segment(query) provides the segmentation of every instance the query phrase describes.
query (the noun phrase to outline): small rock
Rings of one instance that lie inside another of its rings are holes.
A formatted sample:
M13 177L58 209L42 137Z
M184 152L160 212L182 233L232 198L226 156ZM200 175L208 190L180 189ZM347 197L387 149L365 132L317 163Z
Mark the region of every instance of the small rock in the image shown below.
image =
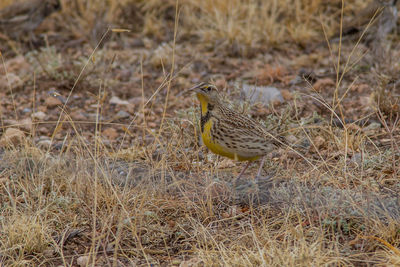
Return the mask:
M130 114L127 112L123 110L121 110L116 114L115 119L122 119L130 117Z
M24 113L28 113L31 112L31 109L29 108L25 108L21 111Z
M110 104L121 105L128 105L132 104L130 102L126 100L122 100L118 97L117 96L113 96L113 98L112 96L109 102Z
M142 104L143 100L143 98L141 97L135 97L130 99L129 98L129 102L134 105L138 105Z
M270 104L271 102L275 103L276 102L283 102L283 97L281 93L276 87L266 86L258 86L243 84L242 89L247 99L253 104L257 102L260 102L265 104L266 105Z
M87 120L87 118L83 112L77 111L72 111L70 115L73 121L83 121Z
M87 114L86 115L88 119L96 121L96 120L103 121L104 119L105 118L97 113L89 113Z
M81 256L77 258L77 264L82 267L87 266L88 266L90 258L89 256Z
M125 69L121 69L119 73L116 75L116 79L124 82L128 82L133 76L132 74L132 70L124 68Z
M45 119L46 115L44 112L40 111L36 112L32 114L32 119L39 120L41 121Z
M62 105L62 102L57 98L53 96L48 96L50 97L47 97L45 101L45 105L49 108L54 108L54 107Z
M26 131L31 131L32 127L32 122L31 118L27 118L23 119L19 122L21 129L25 130Z
M313 87L317 92L321 92L322 90L327 88L329 87L333 87L335 86L335 82L332 79L328 78L323 78L318 80L314 83Z
M102 105L97 103L95 104L91 104L90 107L96 109L103 107L102 106Z
M359 98L359 102L361 106L372 106L371 103L372 105L371 97L369 96L360 96Z
M24 133L20 130L15 128L7 128L7 129L3 134L0 140L0 147L4 146L8 146L12 145L16 146L21 144L24 141L25 137Z
M37 138L38 141L45 140L50 140L50 137L49 137L45 135L42 135L38 137Z
M49 132L49 131L48 127L41 126L43 127L39 127L37 130L37 132L41 133L42 134L48 134Z
M110 127L103 130L102 135L106 136L107 138L111 140L115 140L118 136L118 133L116 129Z
M362 130L365 132L372 131L372 132L377 130L381 128L383 126L379 123L377 122L373 122L371 123L366 127Z

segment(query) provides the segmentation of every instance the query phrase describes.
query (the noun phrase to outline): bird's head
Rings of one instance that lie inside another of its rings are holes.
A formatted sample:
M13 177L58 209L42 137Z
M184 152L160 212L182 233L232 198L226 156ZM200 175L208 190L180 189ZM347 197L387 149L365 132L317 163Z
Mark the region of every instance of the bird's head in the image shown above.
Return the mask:
M200 101L201 102L206 102L212 104L216 104L220 102L220 98L218 90L215 85L208 83L201 83L189 89L189 91L193 91L196 92L197 97Z

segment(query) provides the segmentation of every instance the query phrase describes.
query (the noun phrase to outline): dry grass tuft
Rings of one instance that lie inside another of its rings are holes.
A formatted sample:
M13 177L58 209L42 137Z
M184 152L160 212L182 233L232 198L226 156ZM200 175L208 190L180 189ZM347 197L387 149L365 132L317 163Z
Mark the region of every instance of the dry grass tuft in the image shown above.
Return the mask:
M25 255L40 253L44 251L47 247L49 242L47 230L44 225L41 225L40 218L36 217L29 217L25 215L19 215L15 214L15 215L8 217L7 224L3 224L2 227L5 231L1 234L5 237L2 241L2 247L7 249L7 254L14 257L17 261L21 259Z

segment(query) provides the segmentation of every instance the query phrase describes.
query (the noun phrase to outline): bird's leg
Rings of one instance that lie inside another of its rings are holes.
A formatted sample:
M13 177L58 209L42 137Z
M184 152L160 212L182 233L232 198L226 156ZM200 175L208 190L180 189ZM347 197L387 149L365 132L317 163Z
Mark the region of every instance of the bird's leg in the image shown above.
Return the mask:
M260 166L258 170L256 178L259 178L262 170L262 168L264 164L265 160L265 156L263 156L261 161Z
M251 163L251 161L248 161L247 163L240 173L235 179L232 184L233 184L234 188L235 187L237 182L239 179L244 173Z
M242 176L251 163L251 161L248 161L247 163L240 173L236 179L237 180Z

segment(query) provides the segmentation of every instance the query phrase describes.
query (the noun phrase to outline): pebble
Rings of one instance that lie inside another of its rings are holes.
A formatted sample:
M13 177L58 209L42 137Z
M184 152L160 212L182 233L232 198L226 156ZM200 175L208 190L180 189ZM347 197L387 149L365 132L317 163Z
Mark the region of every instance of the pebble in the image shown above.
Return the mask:
M48 134L49 132L49 131L48 127L42 126L43 127L39 127L37 130L37 132L41 133L42 134Z
M328 78L323 78L318 80L314 83L313 88L318 92L322 92L322 90L330 87L334 87L335 86L335 82L332 79Z
M32 119L40 120L41 121L45 119L46 115L47 114L41 111L39 111L32 114Z
M85 121L87 119L85 113L78 111L73 111L72 113L71 111L71 115L70 113L72 119L75 121Z
M242 89L246 97L252 104L261 102L265 105L269 105L272 101L273 103L277 102L282 102L284 101L283 97L281 93L276 87L266 86L257 86L253 85L243 84Z
M130 117L130 114L127 112L123 110L121 110L116 114L115 119L121 119Z
M130 102L126 100L122 100L118 97L117 96L113 96L113 98L112 96L109 102L110 104L121 105L128 105L132 104Z
M53 108L57 106L61 106L62 104L62 102L57 98L52 96L48 96L50 97L47 97L45 101L45 105L49 108Z
M103 121L104 119L104 117L96 113L88 113L87 116L88 119L95 121L98 119L99 121Z
M142 104L143 100L143 98L141 97L135 97L130 99L129 98L129 102L134 105L138 105Z
M107 138L111 140L115 140L118 136L118 133L116 129L112 128L109 127L109 128L104 129L102 133L102 135L106 136Z
M20 123L20 128L26 131L31 131L32 127L32 119L30 118L27 118L20 120L19 125Z
M24 113L28 113L31 112L31 109L29 108L25 108L21 111Z
M89 258L90 260L89 256L81 256L77 258L77 264L81 267L88 266L89 262Z

